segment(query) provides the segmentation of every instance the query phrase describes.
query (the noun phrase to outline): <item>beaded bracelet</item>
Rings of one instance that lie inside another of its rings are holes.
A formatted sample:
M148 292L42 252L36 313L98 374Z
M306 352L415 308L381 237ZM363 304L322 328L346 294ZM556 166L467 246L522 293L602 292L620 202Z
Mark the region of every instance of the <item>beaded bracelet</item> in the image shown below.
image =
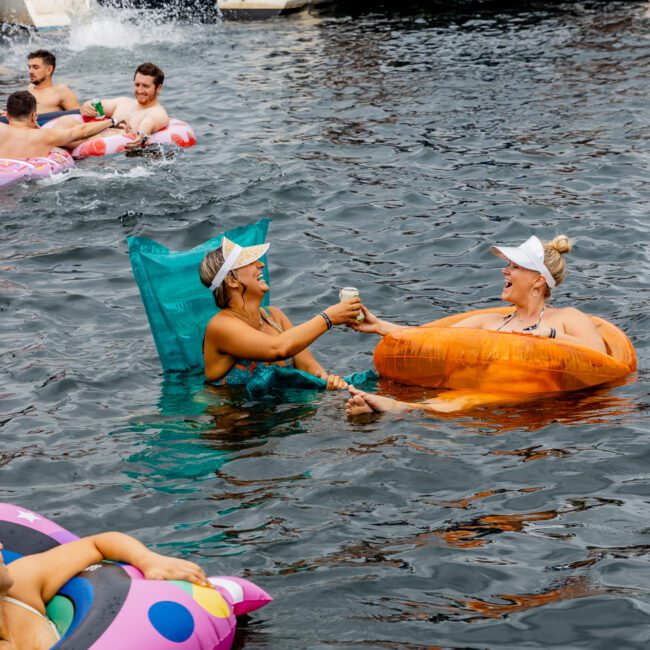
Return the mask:
M555 328L549 327L550 331L549 338L553 339L557 337L556 336L557 333Z
M333 324L331 320L327 314L323 311L318 315L322 316L326 323L327 328L328 330L332 328Z

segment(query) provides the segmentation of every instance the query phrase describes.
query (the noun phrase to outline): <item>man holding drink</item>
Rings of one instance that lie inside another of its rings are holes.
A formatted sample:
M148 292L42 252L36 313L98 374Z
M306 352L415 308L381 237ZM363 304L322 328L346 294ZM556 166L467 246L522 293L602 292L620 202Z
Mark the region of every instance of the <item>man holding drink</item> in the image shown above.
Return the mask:
M80 108L81 115L88 119L102 118L102 113L107 117L113 118L117 128L105 132L102 137L116 133L135 133L136 137L126 147L127 151L140 148L145 145L149 137L154 133L167 127L169 122L168 114L158 100L164 81L164 74L161 69L151 63L142 63L136 70L134 76L134 99L126 96L114 98L87 100ZM63 117L56 124L63 124L71 118ZM71 147L76 147L84 141L76 141Z

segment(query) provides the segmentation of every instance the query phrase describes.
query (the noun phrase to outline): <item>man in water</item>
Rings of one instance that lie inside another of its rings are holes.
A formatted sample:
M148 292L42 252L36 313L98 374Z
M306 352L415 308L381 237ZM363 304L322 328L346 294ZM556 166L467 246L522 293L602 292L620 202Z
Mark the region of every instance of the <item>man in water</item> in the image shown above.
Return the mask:
M37 103L35 98L29 91L19 91L11 94L7 100L6 112L9 121L8 125L0 124L0 158L24 159L47 156L54 147L65 147L77 140L86 139L98 134L114 125L114 121L110 118L85 124L76 123L71 127L49 128L39 128L37 121Z
M64 83L54 84L52 80L53 74L56 67L56 59L54 55L46 50L41 49L28 54L28 60L30 83L27 90L37 99L37 112L40 114L79 108L80 104L74 92Z
M124 96L111 99L101 99L102 106L106 116L112 117L121 133L135 133L137 137L125 147L130 150L139 148L145 145L151 134L167 127L169 122L168 114L158 100L164 81L164 74L161 69L151 63L142 63L136 70L134 76L134 99ZM86 117L97 117L97 112L89 100L81 106L81 114Z

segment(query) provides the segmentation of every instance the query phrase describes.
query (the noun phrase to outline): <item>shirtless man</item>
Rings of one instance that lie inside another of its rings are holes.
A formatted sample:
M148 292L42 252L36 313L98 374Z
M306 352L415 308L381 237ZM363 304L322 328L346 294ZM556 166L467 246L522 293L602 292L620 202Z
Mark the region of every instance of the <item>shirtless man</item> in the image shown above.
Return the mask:
M38 114L75 109L81 107L74 92L65 84L61 83L53 84L52 78L56 65L56 57L48 51L42 49L29 53L28 58L30 84L27 90L33 94L37 101L37 110Z
M169 120L168 114L158 100L164 80L164 73L158 67L151 63L142 63L136 70L134 76L134 99L124 96L111 99L100 99L106 116L114 118L116 124L121 132L136 133L137 137L125 147L129 150L136 149L145 145L150 135L167 127ZM96 117L97 112L88 100L81 107L81 115L88 117Z
M10 95L7 101L7 116L9 121L8 125L0 124L0 158L24 159L47 156L54 147L62 147L69 146L74 141L91 137L115 125L111 118L85 124L76 123L69 127L43 129L38 127L35 98L29 91L19 91Z

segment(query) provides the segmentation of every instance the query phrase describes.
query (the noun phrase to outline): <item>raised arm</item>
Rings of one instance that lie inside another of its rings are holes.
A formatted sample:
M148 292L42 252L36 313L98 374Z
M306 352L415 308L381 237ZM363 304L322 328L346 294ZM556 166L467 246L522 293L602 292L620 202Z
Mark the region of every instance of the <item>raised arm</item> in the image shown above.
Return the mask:
M100 133L113 125L112 117L103 120L79 124L73 127L63 129L63 128L42 129L41 132L44 139L45 143L51 146L65 146L78 140L84 140Z
M105 559L131 564L141 570L146 579L186 580L204 586L210 585L202 569L192 562L176 558L167 557L151 551L134 538L119 532L107 532L73 541L42 553L26 556L12 563L11 572L15 584L10 593L43 611L43 606L49 602L65 582L89 566Z

